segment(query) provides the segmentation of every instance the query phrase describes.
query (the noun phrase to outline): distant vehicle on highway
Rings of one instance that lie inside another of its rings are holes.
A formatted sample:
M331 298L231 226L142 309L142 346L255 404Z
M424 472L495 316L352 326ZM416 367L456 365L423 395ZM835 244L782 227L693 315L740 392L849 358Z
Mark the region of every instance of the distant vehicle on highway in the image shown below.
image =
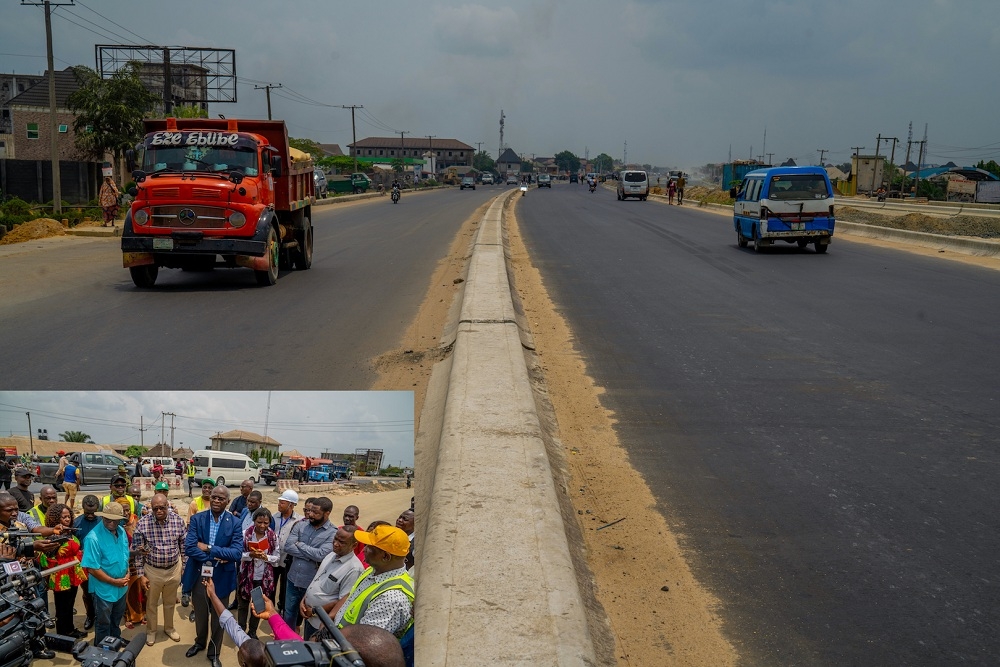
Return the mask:
M516 185L518 184L518 180L516 176L512 175L508 175L506 179L506 184L509 185Z
M537 179L537 187L539 188L546 187L551 189L551 176L548 174L542 173L544 174L538 174Z
M569 177L569 183L579 183L579 177L577 173L571 173Z
M644 202L647 198L649 193L649 185L648 176L645 171L637 170L623 170L617 186L617 199L621 201L634 196Z
M489 173L484 173L481 178L482 185L494 184L493 174Z
M475 178L470 176L466 176L461 179L460 187L461 191L468 187L474 190L476 189Z
M777 241L797 244L800 249L813 242L816 253L826 253L834 231L834 193L826 170L820 167L777 167L754 170L745 175L739 188L732 188L729 195L734 198L734 223L739 247L746 247L751 243L757 252Z

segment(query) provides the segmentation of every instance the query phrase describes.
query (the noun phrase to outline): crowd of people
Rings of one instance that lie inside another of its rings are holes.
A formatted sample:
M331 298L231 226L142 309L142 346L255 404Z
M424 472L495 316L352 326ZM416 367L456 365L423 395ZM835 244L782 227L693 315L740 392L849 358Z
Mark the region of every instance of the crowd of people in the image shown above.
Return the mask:
M47 485L38 490L38 503L29 488L34 476L29 468L16 468L12 476L17 485L0 492L0 529L16 527L36 533L33 557L42 569L79 560L77 564L49 576L41 595L51 592L57 633L80 639L94 629L95 639L121 636L122 629L145 625L146 644L152 646L161 636L179 643L175 618L191 619L197 635L186 655L189 659L204 651L212 667L222 667L219 659L224 631L238 644L241 667L264 667L264 654L259 632L264 619L276 639L321 640L330 636L314 610L322 607L369 665L412 665L414 584L412 575L414 514L412 502L393 523L376 519L362 529L359 509L353 504L343 508L340 526L330 520L335 508L329 497L301 498L292 488L280 494L275 512L263 506L263 497L250 480L242 483L239 495L230 500L230 490L203 479L200 496L193 498L193 477L188 486L190 501L186 518L170 500L170 484L157 472L153 497L143 503L141 491L124 473L112 478L107 496L84 495L79 516L75 513L76 479L72 463L63 472L64 502L59 502L55 487ZM79 595L86 613L82 628L74 627L74 606ZM258 609L252 601L255 589L262 591L266 608ZM11 550L0 545L3 557L12 558ZM190 610L177 613L176 603ZM37 657L52 657L47 649Z

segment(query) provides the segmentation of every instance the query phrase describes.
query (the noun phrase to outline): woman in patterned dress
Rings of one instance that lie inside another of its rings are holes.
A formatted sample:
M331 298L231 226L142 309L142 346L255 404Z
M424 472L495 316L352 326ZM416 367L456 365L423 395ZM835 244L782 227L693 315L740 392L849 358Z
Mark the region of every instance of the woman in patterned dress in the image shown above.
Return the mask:
M53 592L56 617L56 633L79 639L87 634L82 631L74 627L74 607L78 588L88 577L79 562L73 566L49 575L47 585ZM42 570L83 558L80 541L72 534L53 554L38 554L39 564ZM73 511L66 505L59 502L49 507L45 516L46 527L73 527Z
M113 227L118 210L120 193L111 176L106 176L99 192L99 204L103 211L104 221L102 225L106 227L110 223Z

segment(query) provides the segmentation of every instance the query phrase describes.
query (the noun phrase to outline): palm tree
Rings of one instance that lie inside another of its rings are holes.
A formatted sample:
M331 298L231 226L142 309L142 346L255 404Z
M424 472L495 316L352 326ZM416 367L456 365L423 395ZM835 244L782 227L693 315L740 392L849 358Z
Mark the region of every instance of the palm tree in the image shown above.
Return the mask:
M67 431L58 435L64 442L83 443L89 443L93 444L93 442L88 434L80 431Z

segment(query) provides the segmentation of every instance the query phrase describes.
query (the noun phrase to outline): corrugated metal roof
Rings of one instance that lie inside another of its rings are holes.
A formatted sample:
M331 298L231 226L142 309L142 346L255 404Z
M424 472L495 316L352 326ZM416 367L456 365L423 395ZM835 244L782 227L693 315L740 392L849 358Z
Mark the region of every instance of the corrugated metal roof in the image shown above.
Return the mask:
M431 147L435 150L473 150L473 147L456 139L436 138L430 141L425 137L408 138L390 137L368 137L348 145L351 148L384 148L425 149Z
M14 97L8 102L8 106L37 107L49 109L49 102L48 73L47 71L42 80L22 93ZM80 88L80 84L77 79L73 68L71 67L55 73L56 108L68 108L67 97Z

